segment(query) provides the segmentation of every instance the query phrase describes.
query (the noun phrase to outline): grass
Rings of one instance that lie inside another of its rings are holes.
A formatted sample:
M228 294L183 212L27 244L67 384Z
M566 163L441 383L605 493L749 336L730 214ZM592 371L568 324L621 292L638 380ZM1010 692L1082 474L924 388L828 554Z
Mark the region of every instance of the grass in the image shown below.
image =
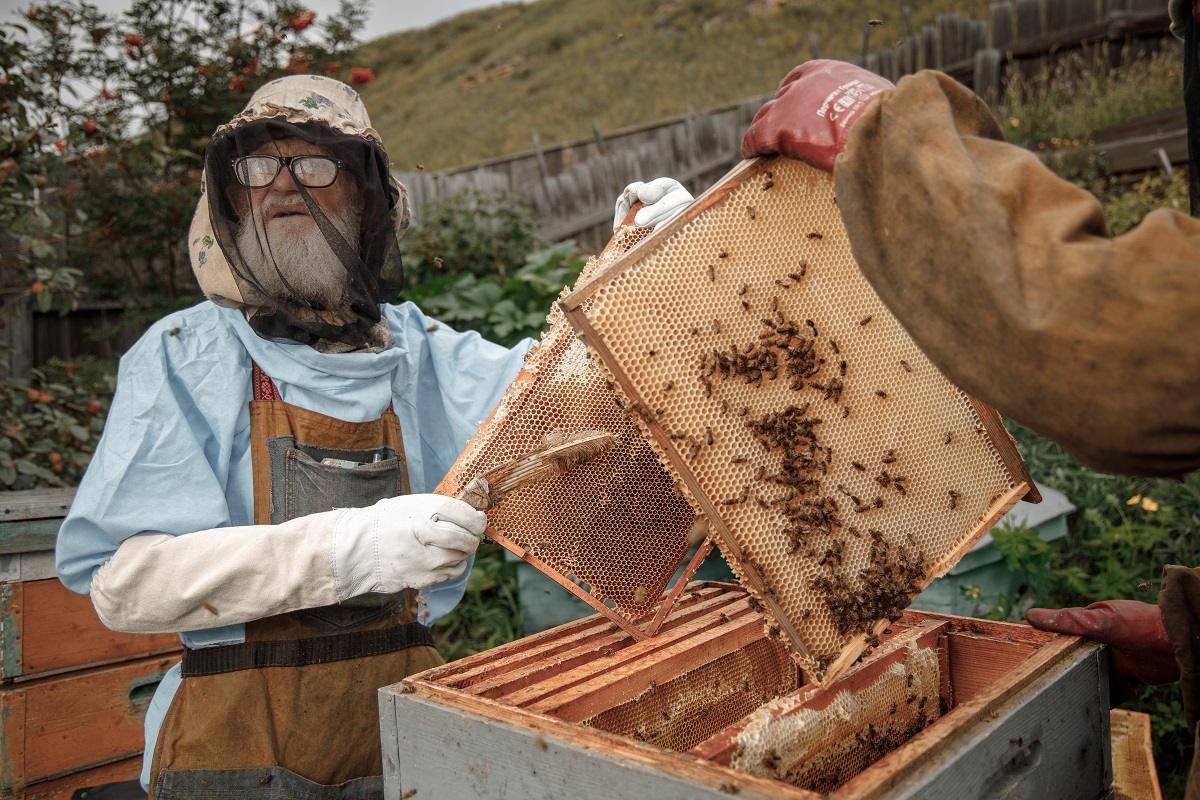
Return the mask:
M915 0L909 3L800 0L744 2L740 0L674 0L650 4L627 0L596 3L585 0L541 0L527 4L508 4L467 13L424 30L399 33L364 44L356 60L375 69L378 79L362 88L363 98L398 170L437 169L531 149L531 134L537 132L544 144L592 137L594 123L606 131L773 92L788 70L811 57L809 33L817 33L821 57L849 58L858 54L868 20L878 19L883 24L868 29L873 50L904 37L903 5L911 5L914 28L933 23L937 14L956 11L966 16L974 5L968 0Z

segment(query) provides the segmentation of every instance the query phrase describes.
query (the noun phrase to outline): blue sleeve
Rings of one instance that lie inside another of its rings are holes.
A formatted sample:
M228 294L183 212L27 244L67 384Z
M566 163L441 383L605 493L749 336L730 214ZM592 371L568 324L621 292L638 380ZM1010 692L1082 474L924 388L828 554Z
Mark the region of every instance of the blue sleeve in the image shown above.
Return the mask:
M248 434L240 447L236 431L247 432L249 421L247 403L249 388L248 369L210 315L181 312L155 324L121 360L116 394L100 441L57 539L56 559L60 580L73 591L87 594L93 574L128 537L145 532L186 533L229 525L249 524L251 507L249 469Z

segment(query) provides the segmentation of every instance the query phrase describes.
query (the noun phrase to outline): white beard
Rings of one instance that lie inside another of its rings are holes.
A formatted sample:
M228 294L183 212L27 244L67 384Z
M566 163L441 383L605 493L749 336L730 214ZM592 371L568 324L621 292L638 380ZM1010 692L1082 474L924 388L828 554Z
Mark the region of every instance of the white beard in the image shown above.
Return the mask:
M333 311L346 304L345 290L348 282L346 268L334 252L299 197L293 202L271 197L251 213L253 224L243 222L237 235L237 248L250 274L272 298L283 303ZM350 245L357 251L361 209L348 205L334 211L328 218ZM300 209L303 215L268 218L269 212L279 207Z

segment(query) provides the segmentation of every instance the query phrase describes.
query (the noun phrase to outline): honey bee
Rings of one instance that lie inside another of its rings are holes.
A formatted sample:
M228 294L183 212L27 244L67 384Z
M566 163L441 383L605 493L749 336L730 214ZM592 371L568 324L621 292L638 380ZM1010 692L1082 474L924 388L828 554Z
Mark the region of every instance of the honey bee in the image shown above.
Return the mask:
M715 269L715 264L708 264L708 274L710 281L715 282L716 278Z
M756 215L755 209L751 206L746 206L746 210L748 215L751 220L755 219Z
M907 372L911 373L913 368L909 365L907 361L900 359L899 363L903 369Z
M868 23L869 26L874 27L880 26L884 23L878 19L871 19Z
M832 349L834 353L840 355L840 351L838 345L836 341L830 338L829 342Z
M888 396L887 392L883 390L875 390L874 394L881 398L886 399Z
M718 254L718 257L723 259L728 257L729 253L725 250L721 249Z
M852 461L851 464L852 467L861 472L865 471L866 469L863 465L856 461Z
M818 333L817 329L815 325L811 319L808 319L805 321L810 333L813 337L817 337Z
M761 190L766 191L773 187L774 184L772 180L768 179L764 183Z
M740 296L745 295L748 289L747 283L742 283L738 289L736 293Z
M873 315L869 314L858 321L859 326L864 326L868 324L872 319Z
M957 501L961 495L956 491L951 488L948 492L950 507L951 510L955 510L957 506Z
M823 239L823 234L814 231L807 234L806 237L811 240L818 240Z
M953 433L948 431L945 436L944 440L944 444L948 445L952 442L953 438Z

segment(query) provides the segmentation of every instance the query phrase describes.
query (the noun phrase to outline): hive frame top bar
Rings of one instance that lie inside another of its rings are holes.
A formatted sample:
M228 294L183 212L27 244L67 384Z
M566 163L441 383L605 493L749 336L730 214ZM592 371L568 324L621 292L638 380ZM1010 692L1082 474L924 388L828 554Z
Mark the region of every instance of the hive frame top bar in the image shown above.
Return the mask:
M852 260L828 175L791 159L763 158L743 162L679 216L581 283L559 302L568 319L600 363L663 462L710 521L711 531L739 578L763 607L769 630L789 642L797 659L820 684L836 677L915 594L949 569L1020 499L1041 500L997 412L959 391L940 375L870 288ZM766 454L741 430L729 401L740 405L746 427L760 432L784 418L802 427L799 441L827 463L789 496L778 493L791 471L796 442L758 440ZM883 609L863 586L883 572L889 579L904 564L905 580L887 588L887 596L908 595ZM814 540L796 505L815 502L818 497L832 520ZM762 517L777 513L745 510L755 504L786 508L775 524L793 536L786 558ZM823 640L817 653L806 644L824 614L846 639L835 649ZM808 375L795 375L791 395L784 389L801 349L809 353ZM763 461L754 478L726 476L756 458ZM813 564L833 559L829 581ZM866 528L885 553L863 541ZM920 426L939 430L934 443ZM828 609L801 607L819 599ZM842 572L843 549L851 566Z

